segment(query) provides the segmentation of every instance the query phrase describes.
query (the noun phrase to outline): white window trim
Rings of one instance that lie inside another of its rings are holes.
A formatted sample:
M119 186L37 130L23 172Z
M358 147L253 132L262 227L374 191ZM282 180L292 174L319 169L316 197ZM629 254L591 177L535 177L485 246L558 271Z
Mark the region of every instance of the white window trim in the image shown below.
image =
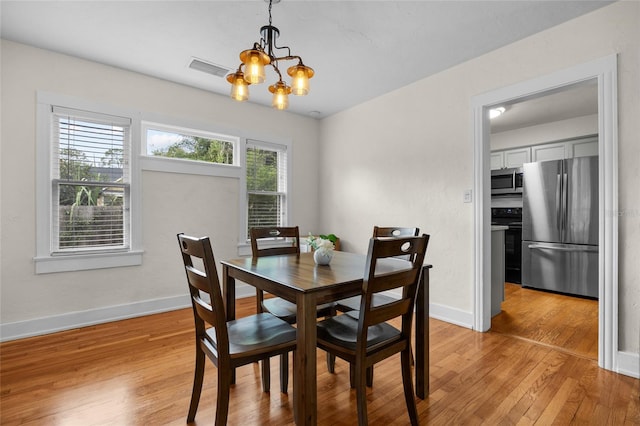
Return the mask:
M287 191L285 211L285 222L282 226L287 226L293 222L291 196L292 192L293 174L292 162L293 156L293 145L290 139L266 138L262 136L252 137L242 137L240 141L241 147L239 151L242 168L242 172L240 175L240 191L239 202L240 222L238 238L238 254L241 256L248 256L252 255L250 242L246 237L246 230L248 226L247 204L248 196L246 184L246 151L247 143L262 145L268 148L277 148L286 147L287 155L287 179L286 183L287 187Z
M140 135L140 113L132 110L100 104L69 96L38 91L36 110L36 255L34 259L36 274L95 269L138 265L142 264L142 241L140 181L141 176L138 158ZM51 163L51 105L131 118L131 159L130 210L131 219L130 238L130 248L126 251L106 251L99 253L67 254L52 254L51 245L51 177L50 173Z
M241 154L242 138L235 136L239 132L231 130L224 130L220 127L192 120L170 118L155 114L145 113L142 118L140 135L142 139L140 145L140 165L143 170L173 173L238 178L242 175ZM146 155L146 134L148 129L164 129L168 131L182 132L192 130L194 134L209 138L213 135L219 135L223 140L232 139L234 144L234 164L220 164L173 158ZM200 131L206 133L198 133Z

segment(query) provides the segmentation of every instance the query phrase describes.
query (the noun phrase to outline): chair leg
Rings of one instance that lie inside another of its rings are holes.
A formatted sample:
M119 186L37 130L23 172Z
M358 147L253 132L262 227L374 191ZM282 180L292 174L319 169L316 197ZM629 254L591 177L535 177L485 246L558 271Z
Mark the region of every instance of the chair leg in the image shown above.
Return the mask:
M372 387L373 385L373 366L371 366L366 369L366 386L368 387Z
M350 388L353 389L356 387L355 378L355 365L350 363L349 368Z
M203 383L205 364L205 354L198 348L196 348L195 370L193 386L191 399L190 406L187 419L187 422L193 422L198 408L202 387Z
M288 386L288 380L289 356L288 352L280 355L280 381L281 393L287 394Z
M295 396L298 388L297 388L300 384L295 382L296 377L294 372L293 388L293 392L294 396L293 401L293 405L294 423L299 424L298 418L297 405L295 402ZM297 351L293 349L293 359L294 371L297 361L296 359L297 355Z
M218 368L218 386L217 401L215 419L215 425L226 425L228 416L231 379L231 372L223 368Z
M366 389L365 385L366 377L367 373L365 368L361 365L356 362L355 368L355 383L357 404L358 422L358 426L367 426L368 424L367 406Z
M418 426L418 416L414 393L413 384L411 376L411 352L410 347L401 352L401 363L402 375L405 397L408 412L412 426Z
M265 359L261 361L261 366L262 382L263 392L269 392L270 390L270 357Z
M412 347L410 345L410 358L411 366L413 366L415 365L415 361Z
M328 372L332 374L335 373L335 359L336 359L335 355L329 352L326 353L326 358L327 368Z
M327 369L329 373L334 374L335 372L335 359L336 359L335 355L327 351L326 356ZM329 316L325 317L325 319L328 318L332 317L337 315L337 311L335 306L332 306L330 310Z

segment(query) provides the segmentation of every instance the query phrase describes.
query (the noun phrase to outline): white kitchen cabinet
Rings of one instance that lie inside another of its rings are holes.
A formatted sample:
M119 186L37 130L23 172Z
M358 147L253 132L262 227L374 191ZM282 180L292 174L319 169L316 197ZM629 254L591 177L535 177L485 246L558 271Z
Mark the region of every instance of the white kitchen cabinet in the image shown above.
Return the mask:
M531 147L523 147L525 148L520 148L508 150L504 150L504 159L505 167L510 168L517 167L521 167L525 163L531 162Z
M531 147L524 147L522 148L517 148L506 150L495 151L491 152L491 170L495 170L505 168L521 167L523 164L531 161Z
M491 166L491 170L496 170L504 168L504 152L502 151L494 151L496 152L491 152L490 162Z
M594 137L570 142L567 142L568 146L568 153L571 158L590 156L595 156L599 155L598 148L598 137Z
M491 170L504 168L521 167L524 163L542 161L546 161L598 155L598 136L596 135L579 139L554 143L549 143L496 151L491 151Z
M563 143L558 143L538 145L531 147L531 156L533 162L555 160L563 159L567 158L566 147L566 143L562 142Z

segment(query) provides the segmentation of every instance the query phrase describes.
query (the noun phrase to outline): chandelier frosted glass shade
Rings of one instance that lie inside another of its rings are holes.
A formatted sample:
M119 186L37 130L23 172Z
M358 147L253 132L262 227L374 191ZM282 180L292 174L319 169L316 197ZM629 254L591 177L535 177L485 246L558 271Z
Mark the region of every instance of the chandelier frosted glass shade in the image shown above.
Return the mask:
M291 87L287 86L283 81L279 81L273 85L269 86L269 92L273 93L272 106L279 110L284 110L288 108L288 96L292 91Z
M246 81L250 84L259 84L264 82L266 78L265 73L265 65L268 65L271 61L268 55L256 49L250 49L241 52L240 59L243 63L245 67L244 73Z
M248 100L249 96L249 92L248 87L249 83L244 79L244 75L241 71L237 71L237 72L233 74L229 74L227 77L227 81L232 84L231 89L231 98L237 101L244 101Z
M292 78L291 86L293 94L301 96L308 94L309 90L309 80L314 74L314 70L300 63L298 65L290 67L287 72Z

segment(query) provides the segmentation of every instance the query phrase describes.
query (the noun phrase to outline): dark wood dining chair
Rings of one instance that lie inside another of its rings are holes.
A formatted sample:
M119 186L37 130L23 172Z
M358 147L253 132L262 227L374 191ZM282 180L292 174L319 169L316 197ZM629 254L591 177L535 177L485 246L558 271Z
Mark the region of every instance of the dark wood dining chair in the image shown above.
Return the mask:
M419 228L397 227L382 227L374 226L372 238L383 237L394 237L417 236L419 235ZM360 301L361 297L359 295L340 300L336 302L336 310L342 312L357 311L360 307ZM373 305L380 304L384 304L389 303L395 300L393 297L383 294L379 294L374 297Z
M410 346L414 302L429 238L428 234L417 237L371 238L368 250L360 307L357 317L352 316L350 312L325 319L317 324L317 344L319 348L332 353L336 356L349 362L351 374L355 382L358 417L358 425L368 425L365 381L367 370L376 363L400 352L402 378L406 404L412 426L419 424L411 375ZM406 262L407 268L399 271L376 274L376 266L380 260L399 256L408 256L411 260ZM402 296L387 304L377 305L373 303L373 295L393 289L402 289ZM397 329L386 322L401 317L401 328Z
M253 258L287 254L300 254L300 242L298 225L291 227L256 227L250 229L250 236ZM267 312L291 324L297 323L297 305L279 297L273 297L265 298L262 290L256 289L257 312ZM335 315L335 303L317 305L317 317L323 317ZM280 372L288 371L288 356L282 355L280 362ZM270 371L270 360L265 359L262 366L263 376L268 375ZM331 356L327 356L327 365L330 372L334 371L335 358Z
M394 237L419 236L419 228L401 227L384 227L374 226L373 233L373 238L382 237ZM361 300L361 296L359 295L336 301L336 310L342 312L352 312L352 316L358 315L354 313L360 309ZM374 294L373 299L374 306L391 303L397 299L392 296L384 294ZM373 385L373 369L372 367L367 370L366 384L370 387ZM402 255L400 259L410 260L410 256ZM353 386L353 377L351 377L351 382ZM413 353L411 359L413 365Z
M228 415L230 387L234 380L234 372L236 367L280 355L285 356L296 348L296 329L286 322L268 313L262 313L229 321L227 320L212 248L208 237L198 238L178 234L178 239L190 292L195 323L196 351L194 381L187 421L193 423L198 407L203 383L206 355L218 369L217 400L215 424L219 426L226 424ZM263 390L268 392L270 383L263 378ZM287 392L287 386L285 381L283 392Z

